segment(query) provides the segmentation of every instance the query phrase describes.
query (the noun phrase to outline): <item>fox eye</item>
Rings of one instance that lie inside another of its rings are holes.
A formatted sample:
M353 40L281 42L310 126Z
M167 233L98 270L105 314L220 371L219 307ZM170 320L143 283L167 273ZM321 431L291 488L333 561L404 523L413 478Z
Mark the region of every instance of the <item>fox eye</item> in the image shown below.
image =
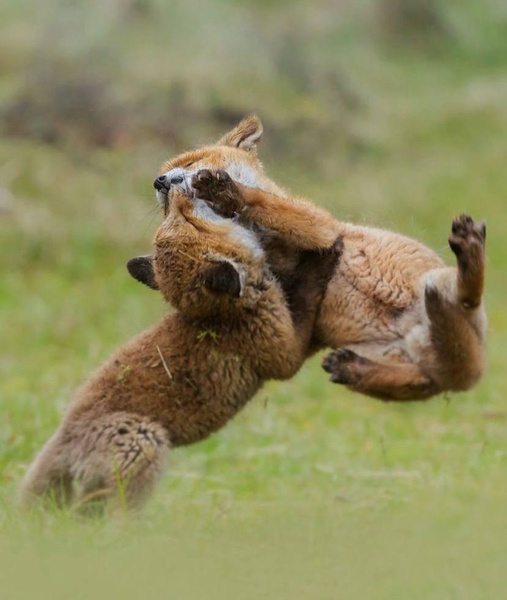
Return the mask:
M183 165L183 168L186 169L193 165L195 161L194 162L193 160L188 162Z

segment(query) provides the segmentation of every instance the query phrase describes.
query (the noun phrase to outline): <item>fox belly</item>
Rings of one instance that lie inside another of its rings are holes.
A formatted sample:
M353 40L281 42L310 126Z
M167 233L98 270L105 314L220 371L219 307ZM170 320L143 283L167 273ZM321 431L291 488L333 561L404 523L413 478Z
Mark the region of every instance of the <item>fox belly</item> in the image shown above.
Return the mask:
M349 344L380 343L384 345L398 341L422 320L422 314L419 308L422 276L431 269L442 266L443 262L435 253L416 241L394 233L372 228L347 225L343 229L344 249L335 273L330 282L320 310L315 329L315 338L324 345L335 348Z

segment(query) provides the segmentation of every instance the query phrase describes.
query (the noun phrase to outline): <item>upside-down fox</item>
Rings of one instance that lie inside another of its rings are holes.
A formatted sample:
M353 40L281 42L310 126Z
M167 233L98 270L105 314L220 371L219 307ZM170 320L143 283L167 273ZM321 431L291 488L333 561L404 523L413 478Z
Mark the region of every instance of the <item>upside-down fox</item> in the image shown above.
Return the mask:
M449 244L457 259L457 267L447 267L437 254L417 241L392 232L338 221L327 211L306 200L292 196L267 177L257 156L256 146L262 134L262 125L256 116L252 114L215 144L183 154L163 164L154 183L159 203L167 208L168 190L178 186L206 201L219 213L231 217L253 229L261 240L270 267L283 284L291 279L302 251L327 249L341 236L343 249L319 309L313 335L313 348L329 347L335 350L325 358L323 365L334 382L346 385L353 390L385 400L425 399L446 390L466 390L478 381L484 371L486 320L482 299L485 270L485 225L463 215L453 221Z

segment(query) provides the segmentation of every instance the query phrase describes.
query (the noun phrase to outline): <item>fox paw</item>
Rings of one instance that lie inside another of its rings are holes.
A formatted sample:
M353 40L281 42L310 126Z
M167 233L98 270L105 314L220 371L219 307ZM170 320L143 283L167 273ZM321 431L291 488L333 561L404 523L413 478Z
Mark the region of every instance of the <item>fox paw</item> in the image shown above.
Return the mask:
M484 222L475 223L468 215L464 214L454 220L452 226L452 233L449 239L449 245L456 256L458 268L458 297L463 307L467 309L476 309L480 304L484 285L485 251L486 228Z
M354 385L360 380L364 367L370 364L370 361L360 356L351 350L345 348L341 348L325 356L322 365L323 369L331 375L330 380L334 383L345 385Z
M479 254L483 254L485 246L486 232L486 227L484 222L475 223L471 217L463 213L462 215L454 219L452 225L452 232L449 238L449 246L458 259L466 258L470 258Z
M214 172L207 169L201 169L192 179L192 186L195 190L199 198L206 200L216 212L225 217L230 218L240 210L240 193L238 187L227 172L223 170L218 170Z

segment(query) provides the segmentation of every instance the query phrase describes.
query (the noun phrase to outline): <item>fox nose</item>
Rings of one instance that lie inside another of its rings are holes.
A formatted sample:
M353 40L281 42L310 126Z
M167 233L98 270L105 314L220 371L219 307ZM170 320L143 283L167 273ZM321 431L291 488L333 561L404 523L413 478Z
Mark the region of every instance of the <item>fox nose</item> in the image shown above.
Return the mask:
M175 185L183 183L184 177L181 175L173 175L170 179L165 175L159 175L154 181L154 188L158 191L165 189L167 190L171 185Z
M160 175L155 179L153 184L155 189L159 191L167 187L168 187L166 183L167 179L165 175Z

